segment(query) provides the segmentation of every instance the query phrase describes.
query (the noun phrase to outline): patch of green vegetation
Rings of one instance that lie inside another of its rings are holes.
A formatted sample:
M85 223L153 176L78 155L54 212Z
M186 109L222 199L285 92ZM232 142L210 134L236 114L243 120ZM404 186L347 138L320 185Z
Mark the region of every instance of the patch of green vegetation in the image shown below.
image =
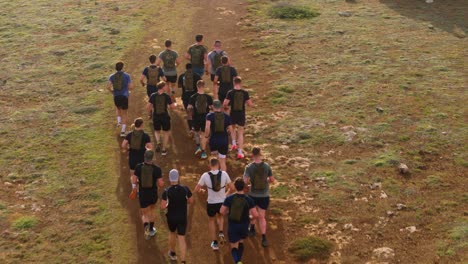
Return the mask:
M347 160L345 160L344 163L345 164L351 165L357 163L357 160L351 159Z
M319 219L314 217L310 215L304 215L299 218L298 222L303 225L311 224L315 224L319 223L320 220Z
M270 213L273 215L277 216L281 216L283 214L283 210L279 208L271 208Z
M312 258L323 260L327 259L332 251L333 247L332 243L324 239L318 237L311 236L297 239L289 246L288 251L292 253L295 258L301 261L306 261Z
M464 243L468 243L468 222L463 222L456 225L449 231L449 237L453 240L463 242L464 240Z
M377 167L392 166L397 165L399 161L399 157L393 152L388 152L378 156L377 159L373 160L372 163L373 166Z
M280 3L271 7L269 11L268 10L268 15L273 18L282 19L308 19L316 17L320 15L320 13L306 6L301 6L288 3Z
M271 192L272 196L282 199L284 199L288 197L289 195L289 187L285 185L279 185L279 186L272 188L271 187Z
M441 177L436 175L429 175L423 182L431 187L433 187L440 186L443 181Z
M12 228L16 230L21 230L30 229L36 226L38 223L39 222L37 218L33 216L25 216L17 219L12 223Z

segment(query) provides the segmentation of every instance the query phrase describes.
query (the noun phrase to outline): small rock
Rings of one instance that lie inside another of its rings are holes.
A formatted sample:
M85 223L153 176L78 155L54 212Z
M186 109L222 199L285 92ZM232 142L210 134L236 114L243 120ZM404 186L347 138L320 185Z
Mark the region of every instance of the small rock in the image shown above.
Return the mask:
M343 12L338 12L338 15L342 17L351 17L352 15L353 14L349 11L341 11Z
M387 216L391 217L395 216L395 212L393 211L388 211L386 212Z
M249 68L245 68L244 71L249 72L251 70Z
M345 140L348 141L352 141L353 139L357 134L357 133L353 131L349 131L345 133L344 132L345 138Z
M389 260L395 257L395 255L394 250L388 247L382 247L373 250L373 257L380 260Z
M379 113L383 113L384 111L384 109L380 107L376 107L376 111Z
M388 195L383 191L381 191L380 198L380 199L384 199L388 198Z
M410 232L408 233L413 233L417 231L417 228L414 226L410 226L406 227L404 229L400 229L401 232L406 231Z
M433 0L427 0L424 2L429 3L433 3Z
M464 38L466 37L466 33L461 29L459 27L455 27L453 31L453 33L456 37L460 38Z
M403 175L408 175L410 173L409 169L407 165L403 163L400 163L398 167L399 173Z
M348 223L346 224L345 224L343 228L345 229L343 230L349 230L353 229L353 225L354 224Z
M379 189L382 188L382 184L381 182L378 182L370 184L369 188L372 190L379 188Z
M7 186L12 186L13 184L9 182L4 182L4 185Z
M110 34L112 35L116 35L120 33L120 30L114 28L110 30Z
M115 11L119 11L119 7L117 6L112 9Z
M429 23L428 28L432 30L434 29L434 26L431 24L430 25Z
M397 210L403 210L407 208L407 206L405 204L399 203L397 205L396 203Z
M354 126L348 125L349 126L344 126L339 129L345 132L354 130Z
M324 181L327 179L324 177L317 177L313 180L320 182L318 181Z

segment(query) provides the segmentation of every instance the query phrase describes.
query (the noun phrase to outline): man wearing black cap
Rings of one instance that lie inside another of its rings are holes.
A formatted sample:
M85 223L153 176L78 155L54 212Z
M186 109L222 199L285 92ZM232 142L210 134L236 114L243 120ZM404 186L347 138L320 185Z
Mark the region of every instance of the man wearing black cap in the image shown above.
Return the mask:
M137 165L131 179L134 187L138 184L139 199L141 211L141 215L144 228L145 238L148 239L156 234L156 229L154 228L155 214L155 205L157 201L157 191L158 185L161 189L164 185L164 184L160 167L154 165L152 160L155 153L151 150L147 150L144 155L144 162Z
M214 112L210 113L206 116L206 123L205 132L206 138L209 138L209 142L210 148L212 154L218 154L220 164L220 168L222 171L226 171L226 156L228 152L228 136L232 129L231 124L231 120L229 116L223 112L221 100L214 100L213 105Z
M192 194L189 188L179 184L179 172L174 169L169 172L169 179L171 186L164 191L162 195L162 200L160 205L161 209L168 209L166 214L168 226L170 231L169 240L169 251L168 255L171 260L176 260L177 258L175 251L176 239L176 230L181 254L181 260L183 264L185 263L186 249L186 245L185 236L187 224L187 204L193 204L193 199Z

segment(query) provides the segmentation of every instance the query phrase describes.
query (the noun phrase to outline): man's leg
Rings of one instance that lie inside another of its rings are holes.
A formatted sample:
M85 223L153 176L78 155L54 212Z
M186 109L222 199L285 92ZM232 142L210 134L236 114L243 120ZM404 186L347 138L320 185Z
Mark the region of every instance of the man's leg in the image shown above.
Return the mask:
M122 125L121 132L125 132L126 131L127 117L127 110L122 109L120 112L121 112L121 119L122 119L121 123Z
M186 249L187 249L185 237L184 235L178 235L178 239L180 251L181 261L185 261L186 257Z
M226 159L226 155L220 154L217 156L219 157L220 169L223 171L227 171Z
M234 262L234 263L238 263L240 261L238 249L239 245L239 242L235 242L237 243L231 243L231 254L233 258Z
M116 111L117 121L118 125L121 125L121 120L122 122L121 117L121 112L119 108L117 107L116 106Z
M233 125L231 131L232 148L232 150L236 150L237 148L237 140L236 125Z
M208 225L209 227L209 231L211 235L212 239L212 241L217 241L216 231L215 222L215 217L209 217Z
M176 232L174 231L175 232L170 232L169 237L169 249L171 252L175 252L176 240Z
M148 219L150 226L150 231L152 232L154 227L155 217L156 219L155 208L155 204L153 204L148 207Z
M217 224L219 232L219 237L220 243L222 243L223 244L225 240L224 233L224 216L219 213L217 213L216 216Z
M159 144L161 142L160 131L156 130L154 130L155 140L156 138L156 144Z
M263 236L264 235L266 234L267 225L265 216L266 210L259 208L258 209L258 217L260 228L260 230Z
M243 157L243 153L242 150L244 146L244 127L242 126L237 126L237 133L238 139L237 137L238 150L238 154L241 154Z
M164 131L163 134L163 149L166 150L168 149L169 142L170 130L166 130L168 131Z

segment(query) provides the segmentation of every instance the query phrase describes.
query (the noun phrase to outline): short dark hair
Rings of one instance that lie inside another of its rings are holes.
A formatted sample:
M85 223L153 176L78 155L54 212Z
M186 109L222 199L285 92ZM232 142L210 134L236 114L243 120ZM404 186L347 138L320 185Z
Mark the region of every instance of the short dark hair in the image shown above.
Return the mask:
M211 158L210 161L210 165L211 167L215 167L215 166L219 165L219 160L216 158Z
M237 191L241 191L244 190L245 184L244 180L240 177L237 177L234 182L234 185Z
M253 156L257 156L261 155L261 149L258 147L254 147L252 150L252 154Z
M236 76L234 79L234 84L238 84L242 83L242 78L240 76Z
M222 64L227 64L229 59L228 58L227 56L222 56L221 61Z
M149 59L150 63L155 63L157 58L156 55L153 54L149 56Z
M121 71L123 69L124 65L125 64L121 61L120 61L115 64L115 68L117 71Z
M165 47L171 47L172 45L172 41L168 39L165 41Z
M166 86L166 82L162 81L161 81L157 83L157 88L158 90L162 89Z
M134 120L134 124L136 128L140 128L144 122L143 119L144 118L139 117Z
M202 34L198 34L195 36L195 40L198 42L201 42L203 39L203 35Z
M198 88L205 87L205 82L202 80L198 80L196 85L197 85Z
M187 71L188 69L192 69L192 64L191 63L187 63L186 66Z
M215 40L214 44L215 46L220 45L221 45L221 41L219 40Z

